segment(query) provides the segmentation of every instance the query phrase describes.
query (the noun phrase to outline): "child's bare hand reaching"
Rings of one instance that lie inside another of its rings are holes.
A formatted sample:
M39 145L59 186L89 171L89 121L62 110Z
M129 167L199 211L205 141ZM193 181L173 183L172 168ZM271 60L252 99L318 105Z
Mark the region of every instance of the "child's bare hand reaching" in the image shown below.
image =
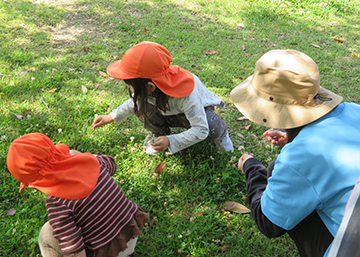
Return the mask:
M170 145L169 140L167 136L160 136L157 138L156 139L154 143L151 142L151 144L154 150L159 151L157 152L165 151L169 146Z
M271 129L264 132L263 135L264 136L273 144L277 146L283 147L287 142L287 133L283 132L279 130L274 130L272 127Z
M92 125L93 125L93 129L97 129L95 128L100 127L105 125L109 123L114 121L113 118L109 115L100 115L96 117Z

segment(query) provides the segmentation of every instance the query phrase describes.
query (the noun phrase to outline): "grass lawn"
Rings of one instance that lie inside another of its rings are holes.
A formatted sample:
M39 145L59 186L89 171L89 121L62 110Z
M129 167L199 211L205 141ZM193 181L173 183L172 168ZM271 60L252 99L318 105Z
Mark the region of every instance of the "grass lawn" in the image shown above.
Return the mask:
M244 176L236 168L237 159L247 150L264 163L274 160L280 149L269 144L261 136L265 128L244 120L235 120L241 116L230 100L230 91L254 71L256 60L271 49L296 49L312 57L319 67L321 85L343 96L345 101L360 102L360 1L332 0L322 1L314 0L296 1L270 0L256 1L220 0L1 0L0 5L0 179L2 186L0 198L0 256L40 256L37 237L42 225L46 222L45 195L32 189L25 189L20 195L19 184L9 173L6 166L6 155L10 143L21 135L32 132L40 132L49 136L54 143L63 142L78 151L107 154L116 158L118 168L115 178L128 197L150 214L150 220L139 239L134 256L299 256L296 248L288 236L269 240L259 232L250 214L240 214L222 210L225 201L235 201L247 206ZM91 125L96 115L107 114L129 97L123 83L106 75L106 66L120 58L127 49L142 41L153 41L165 46L173 56L172 62L196 74L209 89L227 102L226 108L216 110L226 121L236 150L232 153L218 152L213 144L203 142L173 155L162 153L152 157L143 152L145 139L149 134L135 117L131 117L118 126L113 123L94 131ZM153 173L160 162L166 163L166 170L160 175Z

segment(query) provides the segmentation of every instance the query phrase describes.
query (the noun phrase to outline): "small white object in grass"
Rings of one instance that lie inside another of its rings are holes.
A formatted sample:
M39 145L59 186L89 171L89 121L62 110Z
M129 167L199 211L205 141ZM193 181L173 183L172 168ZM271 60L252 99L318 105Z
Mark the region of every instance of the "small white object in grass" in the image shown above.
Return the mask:
M241 144L238 148L239 151L241 151L245 150L245 147L242 145Z
M62 133L62 129L60 127L58 130L58 133Z

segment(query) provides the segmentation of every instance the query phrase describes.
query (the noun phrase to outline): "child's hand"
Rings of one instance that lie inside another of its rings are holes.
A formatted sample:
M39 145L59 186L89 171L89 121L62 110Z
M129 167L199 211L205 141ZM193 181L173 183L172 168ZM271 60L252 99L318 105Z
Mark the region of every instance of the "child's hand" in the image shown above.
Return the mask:
M160 136L154 141L156 142L152 143L151 144L154 150L159 151L157 152L165 151L169 146L170 145L169 140L167 136Z
M251 153L252 154L248 154L247 152L243 154L240 158L238 162L238 168L244 175L243 166L247 159L248 160L249 158L253 158L253 154Z
M81 154L81 152L76 150L70 150L69 153L70 156L77 154Z
M114 121L112 117L109 115L100 115L96 117L92 125L93 125L93 129L97 129L95 128L100 127Z
M279 146L283 147L287 142L287 133L285 133L279 130L274 130L272 127L271 129L264 132L263 135L264 136L273 144L277 146Z

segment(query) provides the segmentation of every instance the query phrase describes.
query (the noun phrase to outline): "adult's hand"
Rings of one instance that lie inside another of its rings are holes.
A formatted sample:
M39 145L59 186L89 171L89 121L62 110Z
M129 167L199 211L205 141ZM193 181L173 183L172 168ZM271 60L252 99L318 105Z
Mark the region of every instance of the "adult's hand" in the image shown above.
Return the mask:
M105 125L109 123L114 121L112 117L109 115L100 115L96 117L92 125L94 130L95 129L98 127L104 126Z
M248 160L249 158L253 158L253 154L252 153L250 154L246 152L246 153L243 154L240 158L238 162L238 169L244 174L243 166L247 159Z
M279 130L274 130L272 127L271 129L264 132L263 134L267 139L269 141L273 144L277 146L279 146L283 147L287 142L287 133Z
M160 137L156 138L155 142L151 144L154 150L158 151L159 152L164 151L168 148L170 144L169 140L167 136L158 136Z

